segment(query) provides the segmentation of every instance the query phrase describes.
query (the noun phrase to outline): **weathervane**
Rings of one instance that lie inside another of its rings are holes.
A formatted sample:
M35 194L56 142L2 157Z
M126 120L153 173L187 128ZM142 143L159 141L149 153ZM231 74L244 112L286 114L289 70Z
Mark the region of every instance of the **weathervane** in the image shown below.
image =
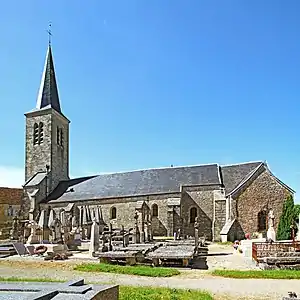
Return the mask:
M52 24L50 21L47 32L48 33L48 37L49 41L48 39L49 45L50 47L51 43L51 39L52 35L51 28Z

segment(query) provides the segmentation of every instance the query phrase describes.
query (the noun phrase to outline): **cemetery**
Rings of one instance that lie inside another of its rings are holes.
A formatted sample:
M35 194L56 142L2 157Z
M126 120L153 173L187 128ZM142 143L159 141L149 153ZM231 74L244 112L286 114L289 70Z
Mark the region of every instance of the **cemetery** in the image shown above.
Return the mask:
M170 267L208 270L207 258L213 254L208 251L211 242L207 241L205 236L199 236L199 221L197 216L194 225L194 237L182 236L179 230L173 237L153 237L151 229L151 222L144 223L140 221L138 212L133 216L134 222L131 228L115 228L112 223L106 224L102 217L101 205L96 207L83 206L80 210L79 219L74 212L74 208L71 204L67 210L58 211L51 209L41 211L37 220L20 220L17 215L13 221L13 225L9 233L9 238L0 243L0 258L4 260L11 257L28 258L47 261L70 260L91 261L101 264L112 264L132 266L150 266L155 269L162 267ZM268 215L268 229L265 236L251 239L249 234L245 234L245 239L234 243L234 254L243 258L250 263L258 270L285 269L300 270L300 249L299 232L295 233L295 228L291 227L292 240L284 241L276 241L274 226L274 215L271 209ZM109 293L113 295L111 299L118 299L118 285L90 285L84 284L83 279L69 283L62 283L55 285L50 283L38 284L22 283L14 284L10 283L0 284L0 299L5 299L5 293L9 292L13 295L23 295L27 297L31 295L32 299L57 299L70 297L70 299L104 299ZM42 294L44 298L39 298Z
M85 205L81 211L80 222L77 222L76 216L72 215L72 209L65 210L58 214L52 209L48 211L42 210L37 221L32 220L21 221L15 216L10 235L10 240L0 244L0 257L5 258L14 255L33 255L43 257L44 260L63 260L76 257L95 259L99 259L99 262L110 263L117 263L131 265L143 264L158 267L158 266L199 267L202 263L202 268L207 269L205 262L205 258L208 251L204 237L200 238L198 233L199 225L197 217L194 227L195 236L183 239L178 232L172 240L158 239L154 240L151 231L151 226L148 221L146 231L144 224L137 221L139 217L137 211L134 217L135 222L132 228L113 228L112 224L105 224L102 218L101 206L91 209Z

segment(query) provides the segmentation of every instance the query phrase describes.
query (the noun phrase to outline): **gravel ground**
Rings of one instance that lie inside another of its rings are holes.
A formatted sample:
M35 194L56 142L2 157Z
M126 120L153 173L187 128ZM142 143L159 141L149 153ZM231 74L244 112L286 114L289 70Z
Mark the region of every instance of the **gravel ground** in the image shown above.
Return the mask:
M66 261L60 262L45 261L41 259L29 257L23 258L17 256L4 260L0 260L0 276L5 277L40 278L47 278L63 280L69 280L80 277L84 278L88 282L92 282L111 283L123 285L146 286L155 286L177 288L198 289L207 290L215 294L217 300L231 299L238 296L241 299L254 299L269 300L280 299L284 296L286 296L288 291L294 291L300 294L300 287L299 280L282 280L260 279L232 279L210 276L209 271L199 270L181 270L182 274L178 276L169 278L154 278L125 275L101 273L90 273L75 271L73 269L74 265L82 262L82 260L72 259ZM236 269L256 269L255 265L248 261L238 254L224 255L233 251L227 246L211 245L209 254L221 253L223 255L212 256L208 256L208 264L210 270L219 268Z

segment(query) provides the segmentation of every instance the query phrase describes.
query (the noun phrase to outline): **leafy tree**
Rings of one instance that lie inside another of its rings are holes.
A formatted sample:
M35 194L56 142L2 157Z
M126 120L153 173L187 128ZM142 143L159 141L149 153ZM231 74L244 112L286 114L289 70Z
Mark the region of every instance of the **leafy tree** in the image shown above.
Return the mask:
M295 222L298 218L297 212L299 208L299 205L294 206L294 200L292 195L288 196L283 206L283 209L282 214L280 218L277 233L277 240L289 240L291 237L291 225L296 223Z

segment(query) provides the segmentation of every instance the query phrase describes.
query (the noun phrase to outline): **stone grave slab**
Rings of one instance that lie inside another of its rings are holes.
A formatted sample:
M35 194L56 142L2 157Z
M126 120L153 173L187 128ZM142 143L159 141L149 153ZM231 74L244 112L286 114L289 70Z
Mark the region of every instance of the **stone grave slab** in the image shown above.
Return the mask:
M23 243L15 242L12 243L17 253L21 256L28 254L29 254L27 249Z
M114 300L118 300L119 294L119 289L118 285L88 285L84 284L84 279L78 279L70 282L64 283L34 283L20 282L0 283L0 300L4 299L9 300L22 300L29 299L33 300L42 299L48 300L55 299L65 299L63 300L72 299L81 299L88 300L92 299L99 300L105 300L109 299Z

